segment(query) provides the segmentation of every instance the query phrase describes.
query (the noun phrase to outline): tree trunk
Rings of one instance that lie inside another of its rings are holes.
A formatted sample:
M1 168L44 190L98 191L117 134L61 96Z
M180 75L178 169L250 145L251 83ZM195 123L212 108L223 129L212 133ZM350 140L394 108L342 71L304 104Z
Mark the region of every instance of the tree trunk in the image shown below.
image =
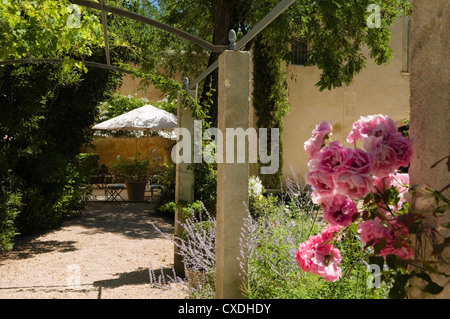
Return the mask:
M226 45L229 43L228 34L232 26L234 8L236 1L234 0L212 0L213 26L213 45ZM218 69L215 69L205 80L200 100L200 104L209 101L209 108L208 113L212 127L217 127L217 101L218 79ZM209 59L208 66L215 62L220 54L216 53L211 53Z

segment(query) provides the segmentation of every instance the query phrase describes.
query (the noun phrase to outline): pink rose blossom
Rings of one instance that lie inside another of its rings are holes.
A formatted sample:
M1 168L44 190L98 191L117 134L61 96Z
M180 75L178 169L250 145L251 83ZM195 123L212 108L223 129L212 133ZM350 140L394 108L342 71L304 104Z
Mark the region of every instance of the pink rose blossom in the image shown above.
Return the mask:
M373 156L371 154L367 153L360 149L355 149L349 157L336 177L337 189L337 193L348 196L354 199L366 196L372 189L371 185L373 181L371 174L374 162Z
M332 240L339 232L342 228L342 227L335 225L328 224L325 228L323 228L320 234L321 237L323 242L328 242ZM339 237L335 238L339 240L341 238Z
M380 239L385 239L386 243L385 247L381 249L379 255L382 256L386 256L390 254L396 255L403 259L408 259L414 257L414 252L408 244L405 241L409 235L407 227L395 220L390 221L391 226L384 225L378 217L373 220L363 221L358 225L357 230L360 235L360 238L363 243L367 243L372 240L374 240L372 245L376 245Z
M318 198L323 195L329 195L333 193L336 185L335 180L335 176L340 170L343 165L349 158L351 156L352 150L341 145L341 143L336 141L337 142L332 142L315 154L313 158L309 160L308 164L309 170L305 177L305 182L313 187L315 194L315 198Z
M388 189L392 186L393 178L393 174L389 174L388 176L382 177L375 177L374 180L374 187L373 192L378 194L381 195Z
M400 133L396 133L398 134L393 135L388 138L388 145L393 149L396 154L398 168L401 166L406 167L409 165L412 155L412 143L410 139L404 136Z
M402 223L398 221L391 221L394 229L390 229L390 235L387 241L386 247L380 251L380 256L386 256L390 254L395 255L403 259L411 259L414 255L414 251L407 242L409 234L408 228Z
M332 193L335 185L335 183L331 175L324 172L322 172L318 170L314 171L310 171L306 174L305 179L306 183L307 183L313 187L316 194L316 195L324 193L327 194Z
M352 149L345 147L338 141L333 141L327 146L321 149L319 153L317 153L315 158L319 159L319 164L316 168L324 172L330 173L332 174L338 172L349 159L352 155Z
M295 256L299 267L304 271L314 273L319 275L327 281L337 281L342 275L341 269L338 266L341 261L340 251L332 245L328 243L341 228L337 226L331 226L329 225L319 234L312 236L305 242L300 244Z
M407 173L397 173L392 176L392 180L391 184L396 187L399 192L399 194L403 194L407 192L408 192L409 188L408 186L410 182L409 179L409 174Z
M373 185L373 180L372 176L368 175L354 175L347 173L345 173L340 175L337 179L337 188L336 192L343 195L346 195L353 199L358 199L356 198L364 197L370 193L372 189Z
M312 136L309 140L304 143L304 147L310 157L312 157L323 147L325 138L329 135L331 135L332 127L328 122L324 121L319 125L317 125L315 129L312 132Z
M409 175L406 173L397 173L395 174L391 174L387 176L382 178L376 177L374 180L374 187L373 192L381 195L387 190L393 186L396 188L399 194L399 201L397 207L399 210L406 201L406 195L409 190L408 184L409 186Z
M357 227L357 230L360 235L360 238L362 242L366 244L367 243L372 240L381 238L385 237L388 233L388 232L387 228L382 225L381 220L377 217L373 220L369 220L360 222Z
M380 143L372 153L374 156L374 160L373 175L379 177L384 177L394 173L398 168L397 156L394 150L388 144Z
M353 215L358 212L357 205L352 200L345 196L341 195L335 195L332 201L324 202L322 206L324 214L324 219L328 221L332 225L337 225L345 227L351 224L352 222Z
M398 131L397 127L394 121L388 117L380 114L365 117L361 117L358 121L354 122L352 129L347 138L348 143L353 143L359 139L364 140L371 136L386 138L390 135L396 134Z

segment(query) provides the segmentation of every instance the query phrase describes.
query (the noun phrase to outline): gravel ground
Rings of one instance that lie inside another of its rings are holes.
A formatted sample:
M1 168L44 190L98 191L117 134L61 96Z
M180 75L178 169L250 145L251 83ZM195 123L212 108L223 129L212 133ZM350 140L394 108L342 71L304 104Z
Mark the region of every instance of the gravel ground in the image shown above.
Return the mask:
M90 202L85 211L64 221L60 228L38 236L18 238L12 251L0 254L0 299L173 299L186 298L187 294L186 286L182 284L171 284L165 289L157 288L150 283L149 269L155 269L156 276L160 276L161 268L164 274L171 276L173 263L173 243L157 232L150 223L154 223L163 233L173 234L173 220L155 212L151 203L116 203Z

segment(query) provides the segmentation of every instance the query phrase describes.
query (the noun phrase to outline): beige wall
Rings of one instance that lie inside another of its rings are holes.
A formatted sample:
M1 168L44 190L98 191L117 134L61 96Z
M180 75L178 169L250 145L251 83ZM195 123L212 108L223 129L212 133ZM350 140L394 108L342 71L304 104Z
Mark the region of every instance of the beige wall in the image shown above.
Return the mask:
M170 156L172 147L175 143L175 141L157 136L151 136L147 141L147 137L137 138L123 138L101 137L94 137L92 144L95 145L95 149L88 147L81 148L81 152L100 154L99 165L105 164L108 168L119 155L123 158L131 158L136 156L138 151L143 155L153 154L158 160L158 164L167 163L172 162ZM123 78L121 87L116 91L123 95L131 95L140 98L147 98L150 104L159 101L165 97L160 91L152 86L147 86L141 85L139 78L133 79L130 74L125 74Z
M123 78L121 87L119 88L118 93L125 95L130 95L134 96L138 98L147 98L150 104L158 101L164 98L164 95L157 89L152 86L144 87L140 86L140 78L133 79L130 74L125 74Z
M355 77L353 83L349 86L320 92L315 85L319 79L320 72L317 68L292 65L288 66L288 75L289 101L291 105L291 111L285 118L282 136L283 146L283 180L292 176L291 166L301 181L307 171L308 156L303 147L305 141L310 138L312 129L324 120L332 121L333 129L332 140L338 140L344 143L354 121L363 116L374 114L383 114L392 118L396 121L403 120L409 117L409 76L407 72L406 38L408 25L406 18L398 21L392 28L392 41L391 46L394 52L389 65L378 66L368 58L365 69Z
M355 77L353 83L349 86L320 92L315 85L319 80L320 72L316 67L308 67L293 65L288 66L288 76L289 100L291 104L291 110L284 120L284 127L282 135L283 147L283 180L292 176L291 166L301 181L307 171L308 158L302 144L309 138L314 127L324 120L332 121L333 127L333 139L338 140L344 143L354 121L363 116L382 113L391 117L396 121L404 120L409 117L409 77L407 61L407 37L408 27L407 18L402 18L392 28L392 39L391 46L394 52L389 65L378 66L369 57L363 71ZM164 97L159 90L149 86L146 90L139 89L139 79L133 79L127 74L119 92L125 95L129 94L148 98L150 102L158 101ZM114 158L121 153L133 154L135 149L134 138L126 144L106 147L105 152L111 153L105 158ZM125 146L128 150L122 150Z
M95 145L95 149L88 147L83 148L81 152L100 154L99 165L104 164L109 167L119 155L123 158L130 159L137 156L137 152L139 152L144 156L150 154L151 158L155 158L157 166L158 165L171 162L170 156L172 147L174 145L175 141L156 136L152 136L147 141L147 137L139 138L124 138L102 137L95 137L92 143Z

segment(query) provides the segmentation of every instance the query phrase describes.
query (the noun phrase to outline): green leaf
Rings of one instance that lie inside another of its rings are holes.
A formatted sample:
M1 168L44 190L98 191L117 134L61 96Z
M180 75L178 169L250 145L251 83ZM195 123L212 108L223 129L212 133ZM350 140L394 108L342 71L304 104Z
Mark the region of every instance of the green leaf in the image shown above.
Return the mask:
M375 252L377 254L381 253L379 252L386 247L386 242L387 244L386 238L379 238L378 240L377 238L377 242L374 246Z
M390 254L386 256L386 263L390 269L396 270L397 268L397 263L396 265L397 257L398 256Z
M434 282L430 282L425 288L425 292L427 292L433 294L438 294L442 292L443 288L443 287L439 285Z
M383 268L384 262L384 258L380 256L370 256L369 259L369 264L375 264L379 266L381 270Z

